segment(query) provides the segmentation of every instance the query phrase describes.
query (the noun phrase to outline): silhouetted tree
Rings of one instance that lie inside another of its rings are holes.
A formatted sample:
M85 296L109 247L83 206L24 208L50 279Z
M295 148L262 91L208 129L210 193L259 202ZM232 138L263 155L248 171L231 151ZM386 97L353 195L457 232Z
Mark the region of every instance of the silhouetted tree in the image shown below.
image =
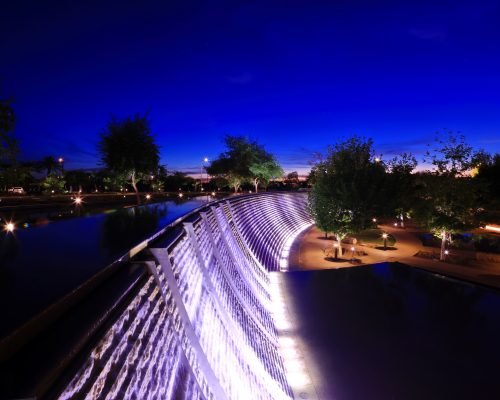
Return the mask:
M153 174L157 171L159 162L159 148L155 141L150 128L150 124L147 115L142 116L137 114L133 117L127 117L121 120L113 117L105 129L100 135L100 141L98 147L102 161L111 172L118 174L126 174L130 180L131 185L136 193L138 203L140 203L140 198L137 186L137 183L149 175Z
M227 150L220 154L218 158L212 161L207 171L210 175L224 177L233 188L236 193L243 182L251 181L257 192L259 183L264 182L283 173L281 168L273 155L266 151L263 146L254 141L250 141L246 138L242 136L234 136L228 135L223 139Z

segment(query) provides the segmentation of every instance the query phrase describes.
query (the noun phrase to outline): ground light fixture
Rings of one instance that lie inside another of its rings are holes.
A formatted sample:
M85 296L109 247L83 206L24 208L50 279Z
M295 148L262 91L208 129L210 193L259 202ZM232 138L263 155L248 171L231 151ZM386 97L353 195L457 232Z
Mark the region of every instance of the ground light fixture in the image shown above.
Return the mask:
M15 226L14 223L10 222L9 222L7 223L6 223L4 228L5 230L5 231L9 232L13 232L15 230Z
M151 199L151 195L149 194L147 194L146 197L147 200Z
M74 203L77 205L80 205L82 203L82 199L81 197L77 197L74 199Z
M384 241L384 250L388 249L387 248L387 241L388 235L387 233L383 233L382 236L382 237Z
M179 193L178 197L179 195L179 198L182 198L183 197L183 193Z

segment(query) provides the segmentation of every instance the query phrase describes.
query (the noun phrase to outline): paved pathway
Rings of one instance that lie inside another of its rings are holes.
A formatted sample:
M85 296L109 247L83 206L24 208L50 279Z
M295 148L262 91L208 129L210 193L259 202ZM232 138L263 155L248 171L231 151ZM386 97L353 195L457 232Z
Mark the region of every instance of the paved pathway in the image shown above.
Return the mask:
M351 253L349 244L342 245L347 251L342 260L337 262L325 259L324 249L333 245L333 240L324 240L324 233L314 226L302 233L292 247L289 262L291 271L296 270L314 270L350 267L388 261L397 261L413 266L471 281L500 288L500 263L486 262L481 262L481 265L470 266L453 264L414 256L421 250L429 252L430 248L424 247L418 238L415 230L396 228L392 226L380 225L379 228L393 235L396 239L395 250L385 250L359 245L355 246L357 251L365 253L364 255L355 255L357 262L350 262Z

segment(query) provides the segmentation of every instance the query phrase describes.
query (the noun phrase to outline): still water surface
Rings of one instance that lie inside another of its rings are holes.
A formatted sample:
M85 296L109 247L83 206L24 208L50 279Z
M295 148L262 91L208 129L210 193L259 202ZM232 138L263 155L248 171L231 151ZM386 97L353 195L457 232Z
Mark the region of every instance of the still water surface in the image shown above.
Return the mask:
M0 338L78 286L101 269L125 254L128 250L179 217L207 202L204 198L187 200L182 203L169 201L136 207L109 210L102 213L54 222L49 222L46 218L44 224L32 224L27 228L16 229L15 234L0 232L0 308L2 315L0 321Z
M377 265L326 271L294 272L286 274L285 283L299 324L296 334L302 338L315 370L316 384L319 390L318 397L324 399L354 400L365 399L375 400L402 399L406 400L437 399L500 399L500 292L482 287L449 279L404 265L384 263Z

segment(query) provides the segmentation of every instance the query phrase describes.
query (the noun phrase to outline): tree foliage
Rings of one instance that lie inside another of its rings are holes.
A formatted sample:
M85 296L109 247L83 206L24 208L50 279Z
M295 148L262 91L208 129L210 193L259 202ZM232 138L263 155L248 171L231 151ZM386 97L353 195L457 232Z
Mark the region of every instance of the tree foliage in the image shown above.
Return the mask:
M430 172L420 175L420 199L416 212L417 219L435 234L440 237L442 241L440 258L444 261L445 255L446 243L451 240L451 234L458 231L463 231L476 227L479 222L478 196L479 190L477 183L470 175L471 169L474 165L474 154L471 146L466 143L463 135L446 132L444 136L439 137L436 141L436 147L427 152L427 158L435 168Z
M137 196L138 202L140 202L140 198L138 192L137 183L142 180L146 176L156 173L159 163L159 148L155 141L151 131L150 125L147 114L143 115L136 114L135 116L122 119L112 118L105 129L100 135L100 141L98 147L101 157L101 161L109 170L118 175L126 174Z
M326 157L320 160L314 167L314 185L309 196L309 209L318 226L326 232L333 232L339 240L348 234L356 233L370 226L372 218L379 208L381 203L380 190L385 178L385 167L374 160L373 144L371 139L365 139L357 137L352 137L346 140L341 141L328 149Z
M226 135L224 139L226 151L220 154L218 158L212 161L210 165L207 169L208 174L225 178L233 188L236 193L243 182L251 181L254 185L257 191L259 183L265 183L276 176L280 176L283 172L273 155L266 151L263 146L255 141L249 141L247 137Z

